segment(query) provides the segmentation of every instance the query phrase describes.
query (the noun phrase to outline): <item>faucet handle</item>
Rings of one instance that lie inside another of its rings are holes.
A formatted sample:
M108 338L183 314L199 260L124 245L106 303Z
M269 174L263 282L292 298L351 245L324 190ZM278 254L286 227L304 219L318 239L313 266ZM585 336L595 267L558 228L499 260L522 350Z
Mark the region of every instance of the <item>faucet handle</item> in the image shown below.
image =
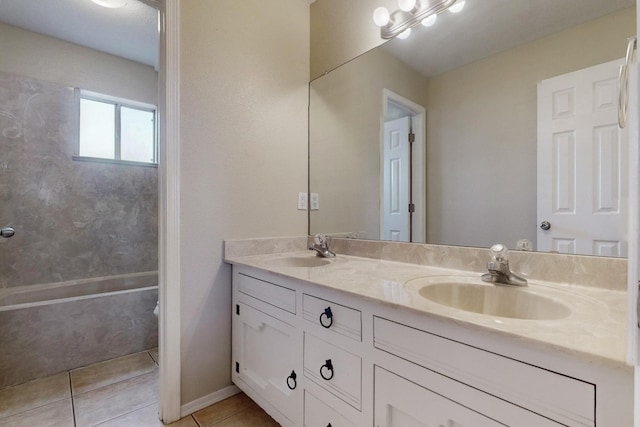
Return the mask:
M508 250L506 246L502 244L498 243L493 245L490 249L491 258L499 263L508 263Z
M315 244L319 246L323 246L325 245L327 241L327 237L325 234L321 233L317 233L316 235L315 233L314 240Z

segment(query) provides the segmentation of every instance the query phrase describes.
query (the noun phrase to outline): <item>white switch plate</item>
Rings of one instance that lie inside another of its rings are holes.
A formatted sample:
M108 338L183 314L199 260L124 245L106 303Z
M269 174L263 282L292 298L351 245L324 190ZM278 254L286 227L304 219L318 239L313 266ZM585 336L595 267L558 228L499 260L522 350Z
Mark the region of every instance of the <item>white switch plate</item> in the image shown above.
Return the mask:
M298 195L298 204L297 209L300 210L307 210L307 193L305 192L299 192Z
M310 199L309 201L311 210L319 210L319 194L317 193L310 193Z

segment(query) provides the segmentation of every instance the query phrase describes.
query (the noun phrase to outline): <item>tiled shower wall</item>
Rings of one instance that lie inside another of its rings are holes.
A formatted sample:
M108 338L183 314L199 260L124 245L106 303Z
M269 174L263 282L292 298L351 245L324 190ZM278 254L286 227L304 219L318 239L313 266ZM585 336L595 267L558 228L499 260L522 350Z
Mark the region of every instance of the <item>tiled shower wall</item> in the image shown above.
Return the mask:
M16 229L15 237L0 240L0 288L153 270L157 270L158 208L157 169L151 167L72 161L76 125L73 88L0 72L0 227L11 226Z

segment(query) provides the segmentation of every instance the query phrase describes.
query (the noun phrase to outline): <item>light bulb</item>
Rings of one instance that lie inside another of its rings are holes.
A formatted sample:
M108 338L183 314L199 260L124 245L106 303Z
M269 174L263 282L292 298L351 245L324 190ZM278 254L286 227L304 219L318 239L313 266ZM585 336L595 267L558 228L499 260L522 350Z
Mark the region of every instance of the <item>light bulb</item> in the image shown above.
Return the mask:
M119 8L123 7L127 4L127 0L90 0L94 3L106 8Z
M408 28L401 33L397 35L397 39L398 38L403 40L406 39L410 36L411 32L411 28Z
M465 0L458 0L457 2L450 7L449 8L448 10L453 13L457 13L461 11L464 8L465 4Z
M398 0L398 4L400 9L403 11L409 12L409 11L413 10L416 4L416 0Z
M426 27L430 27L430 26L434 25L437 19L437 14L432 14L434 15L431 15L421 21L422 25Z
M390 19L390 14L388 10L384 7L379 7L374 10L373 15L373 20L376 25L380 27L384 26L388 24Z

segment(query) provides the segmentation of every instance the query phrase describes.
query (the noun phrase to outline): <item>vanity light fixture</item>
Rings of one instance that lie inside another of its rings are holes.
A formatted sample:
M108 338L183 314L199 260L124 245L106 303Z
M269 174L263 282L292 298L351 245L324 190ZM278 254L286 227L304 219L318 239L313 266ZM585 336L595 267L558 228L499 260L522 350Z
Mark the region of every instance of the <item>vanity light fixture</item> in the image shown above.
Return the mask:
M433 14L423 19L421 22L422 25L426 27L429 27L435 24L438 15L437 14Z
M449 11L453 13L458 13L464 8L465 4L465 0L459 0L453 5L449 8Z
M103 7L112 9L124 7L127 3L127 0L90 0L94 3Z
M432 26L436 22L437 14L449 9L452 13L458 13L464 8L465 0L398 0L398 5L399 9L392 12L383 7L376 8L373 13L373 19L376 25L381 27L381 37L384 39L390 39L395 37L406 39L409 35L411 28L421 23L426 27Z

